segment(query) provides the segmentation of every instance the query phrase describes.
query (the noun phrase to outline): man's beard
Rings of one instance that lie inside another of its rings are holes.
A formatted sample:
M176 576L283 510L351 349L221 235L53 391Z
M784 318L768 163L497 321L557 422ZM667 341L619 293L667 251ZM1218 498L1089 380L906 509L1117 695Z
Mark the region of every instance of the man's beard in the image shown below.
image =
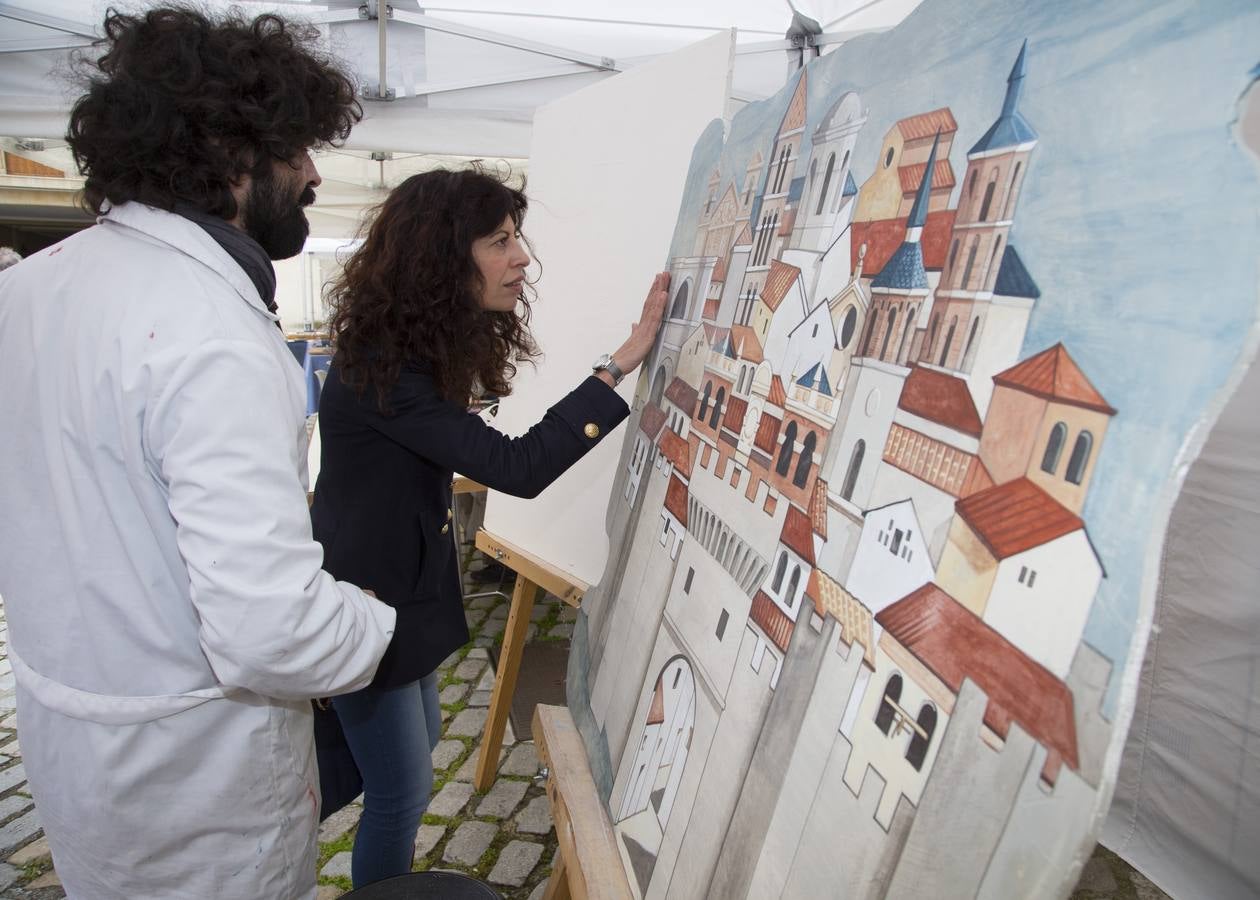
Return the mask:
M264 178L254 180L250 187L242 217L244 231L258 243L272 260L286 259L299 254L309 233L309 224L302 207L314 202L315 194L308 185L296 199L288 193L284 180L270 173Z

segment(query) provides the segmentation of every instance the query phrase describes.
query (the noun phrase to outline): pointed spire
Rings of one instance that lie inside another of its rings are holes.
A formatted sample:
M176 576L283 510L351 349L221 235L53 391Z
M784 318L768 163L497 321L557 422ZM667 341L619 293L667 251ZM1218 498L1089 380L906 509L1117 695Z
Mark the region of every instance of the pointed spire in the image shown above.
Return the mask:
M907 240L918 240L921 230L925 225L929 207L930 197L940 133L938 128L928 159L927 165L907 221Z
M1026 62L1027 40L1026 37L1008 78L1008 86L1001 114L1003 116L1009 116L1015 114L1019 99L1022 93L1023 83L1026 73Z

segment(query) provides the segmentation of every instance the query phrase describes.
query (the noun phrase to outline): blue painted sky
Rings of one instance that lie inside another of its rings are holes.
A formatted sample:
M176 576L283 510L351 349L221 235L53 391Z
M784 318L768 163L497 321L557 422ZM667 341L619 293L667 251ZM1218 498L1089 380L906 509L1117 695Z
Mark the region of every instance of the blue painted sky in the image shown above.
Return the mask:
M1139 607L1144 554L1156 524L1157 500L1187 434L1228 377L1257 318L1257 213L1260 197L1256 166L1231 135L1237 103L1260 59L1260 5L1249 0L1198 2L1043 0L928 0L894 31L855 40L809 66L807 138L844 91L856 90L869 114L854 153L853 174L859 185L873 172L885 133L898 119L943 106L950 107L959 125L950 159L960 185L968 150L996 118L1020 43L1028 38L1027 76L1019 110L1039 133L1010 238L1041 290L1020 356L1026 358L1060 341L1118 413L1107 433L1083 515L1107 572L1086 628L1085 639L1116 663L1104 711L1112 714ZM689 255L698 213L714 163L740 186L754 151L765 154L792 92L795 78L775 98L747 107L734 118L726 146L717 122L697 142L672 249L673 255Z

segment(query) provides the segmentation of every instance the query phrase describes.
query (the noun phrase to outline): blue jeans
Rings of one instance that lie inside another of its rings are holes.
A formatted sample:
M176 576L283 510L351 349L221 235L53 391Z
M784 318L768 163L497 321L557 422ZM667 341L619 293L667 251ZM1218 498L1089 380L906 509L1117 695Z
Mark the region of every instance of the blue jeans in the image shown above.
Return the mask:
M437 687L436 671L415 682L389 689L369 687L357 692L333 698L333 703L364 784L364 806L352 853L352 880L355 888L412 870L415 836L433 784L432 749L439 740L442 722Z

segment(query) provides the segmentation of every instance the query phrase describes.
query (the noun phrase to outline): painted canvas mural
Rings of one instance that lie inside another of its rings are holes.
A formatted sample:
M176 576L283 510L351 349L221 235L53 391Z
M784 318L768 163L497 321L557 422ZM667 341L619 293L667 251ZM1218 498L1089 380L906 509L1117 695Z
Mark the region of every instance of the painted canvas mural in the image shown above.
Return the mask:
M607 519L614 549L602 581L587 595L570 671L570 693L634 888L642 897L1026 897L1065 894L1105 809L1132 703L1134 664L1149 625L1150 569L1186 445L1253 341L1256 312L1256 168L1229 128L1260 52L1260 17L1250 4L927 2L892 33L859 39L794 74L780 94L710 128L696 148L671 250L672 301L658 350L645 366Z

